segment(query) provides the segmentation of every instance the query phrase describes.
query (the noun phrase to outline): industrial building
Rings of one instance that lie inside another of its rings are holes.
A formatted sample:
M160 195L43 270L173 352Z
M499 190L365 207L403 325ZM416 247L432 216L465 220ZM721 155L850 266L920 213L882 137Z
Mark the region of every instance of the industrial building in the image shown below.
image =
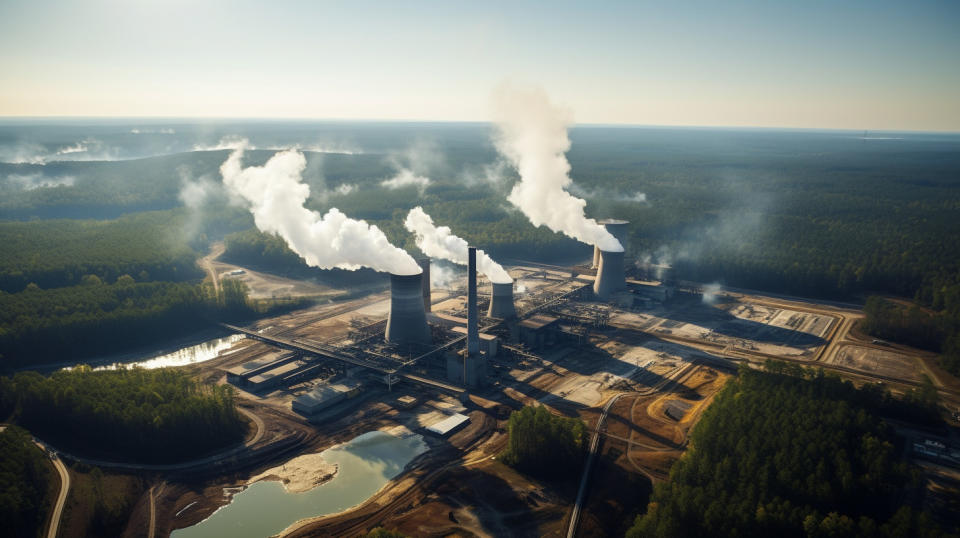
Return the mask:
M263 374L288 365L298 359L299 354L294 352L275 351L266 354L237 366L232 367L226 370L227 380L230 384L241 388L252 389L258 388L252 378L256 377L258 382L262 382L265 378Z
M426 432L442 437L446 437L465 427L469 422L469 417L462 414L456 413L426 428Z
M342 401L356 396L360 392L361 386L359 381L348 379L333 383L322 383L306 393L296 398L292 403L292 411L308 416L313 415Z

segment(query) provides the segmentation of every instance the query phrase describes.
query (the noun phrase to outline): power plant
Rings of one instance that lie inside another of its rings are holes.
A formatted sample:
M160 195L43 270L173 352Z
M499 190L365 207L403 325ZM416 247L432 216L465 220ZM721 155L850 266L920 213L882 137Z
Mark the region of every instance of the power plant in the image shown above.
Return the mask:
M513 282L505 283L494 283L492 285L491 300L487 312L487 317L507 320L516 318L517 314L514 306L513 291Z
M385 332L385 339L388 343L397 344L429 344L431 340L431 333L426 321L423 279L424 273L410 275L391 274L391 302Z
M467 246L467 286L447 290L446 297L432 305L429 256L415 260L422 272L415 274L390 274L389 310L385 319L366 315L354 316L349 322L350 330L338 339L325 341L286 338L283 333L271 336L240 329L247 336L293 352L294 361L285 359L230 372L235 385L257 390L283 385L322 372L336 376L349 370L364 372L361 378L391 386L404 379L460 394L492 384L503 361L523 357L562 341L579 345L588 342L590 330L606 326L613 303L619 308L643 308L671 299L673 286L662 281L626 279L625 252L598 250L596 277L591 277L582 267L524 266L516 268L524 277L523 293L514 296L514 282L491 282L489 295L478 291L478 249ZM625 242L627 221L605 219L602 223L620 242ZM631 266L631 275L641 272Z

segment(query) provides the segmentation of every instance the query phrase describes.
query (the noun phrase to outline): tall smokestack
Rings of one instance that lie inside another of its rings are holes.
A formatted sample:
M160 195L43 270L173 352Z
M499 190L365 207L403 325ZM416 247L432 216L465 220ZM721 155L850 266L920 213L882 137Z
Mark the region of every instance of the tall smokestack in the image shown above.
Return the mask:
M594 284L593 289L596 296L602 300L607 300L614 292L626 289L625 276L623 264L624 262L624 252L615 252L600 250L600 260L596 278Z
M477 295L477 276L476 253L477 249L474 247L468 247L468 296L467 351L469 356L476 355L479 351L478 318Z
M516 312L513 300L513 283L492 283L492 292L491 299L487 315L488 317L504 319L511 319L516 317Z
M424 308L426 312L432 312L432 307L430 267L431 261L429 257L419 258L418 263L422 269L422 289Z
M391 304L385 334L385 340L390 343L398 344L417 343L430 343L431 339L430 331L426 321L422 287L422 274L406 275L391 274Z
M598 222L619 241L624 248L624 252L626 252L627 246L627 229L629 221L614 219L605 219ZM595 244L592 267L596 268L599 267L601 249Z

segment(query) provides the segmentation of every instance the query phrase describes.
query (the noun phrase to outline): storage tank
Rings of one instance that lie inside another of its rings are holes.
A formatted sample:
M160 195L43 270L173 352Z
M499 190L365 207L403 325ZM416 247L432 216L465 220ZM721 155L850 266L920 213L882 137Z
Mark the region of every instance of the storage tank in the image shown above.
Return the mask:
M429 344L431 340L431 334L426 319L424 304L421 274L405 275L391 274L391 302L385 334L385 340L390 343L400 344L415 343L422 343Z
M614 292L626 289L624 266L624 252L614 252L601 250L599 264L596 277L593 288L595 295L602 300L607 300Z
M513 298L513 282L508 283L492 283L492 290L491 299L487 314L488 317L503 319L511 319L516 317L516 313Z

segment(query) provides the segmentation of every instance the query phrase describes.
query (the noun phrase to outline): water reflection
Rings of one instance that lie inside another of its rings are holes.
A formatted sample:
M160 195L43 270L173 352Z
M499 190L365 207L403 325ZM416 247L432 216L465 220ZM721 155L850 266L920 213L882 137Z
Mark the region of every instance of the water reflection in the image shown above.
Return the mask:
M171 536L181 538L225 536L238 537L261 537L275 534L300 519L339 512L363 502L401 472L408 463L428 448L420 434L401 438L379 431L364 433L347 443L321 452L325 461L339 465L339 471L333 479L309 491L301 493L288 493L278 481L258 481L233 497L233 501L205 520L191 527L174 531Z
M123 361L97 366L93 370L111 370L116 369L120 366L132 367L136 366L146 369L152 369L164 367L178 367L203 362L217 357L220 353L229 349L237 342L245 338L243 334L234 334L227 336L207 341L180 349L171 353L164 354L138 361L129 362Z

